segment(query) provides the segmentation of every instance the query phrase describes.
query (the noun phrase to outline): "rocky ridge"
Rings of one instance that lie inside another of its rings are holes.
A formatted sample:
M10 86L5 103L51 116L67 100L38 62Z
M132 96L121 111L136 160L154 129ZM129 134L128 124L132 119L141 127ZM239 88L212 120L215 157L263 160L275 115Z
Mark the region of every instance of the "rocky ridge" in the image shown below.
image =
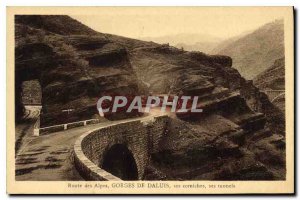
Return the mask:
M122 95L161 94L195 95L200 97L200 106L204 108L204 114L184 117L174 116L171 122L160 152L151 156L152 163L144 179L213 179L224 180L232 179L239 180L250 179L256 180L285 179L285 161L284 116L251 81L246 81L232 66L232 60L229 56L209 55L199 52L187 52L168 45L161 45L113 35L98 33L66 16L16 16L16 113L18 117L22 111L21 92L21 83L27 80L38 79L42 89L42 99L43 113L41 117L41 122L44 126L54 124L74 121L97 117L96 102L99 96L109 93ZM75 109L70 115L61 111L70 108ZM64 29L62 24L71 24Z

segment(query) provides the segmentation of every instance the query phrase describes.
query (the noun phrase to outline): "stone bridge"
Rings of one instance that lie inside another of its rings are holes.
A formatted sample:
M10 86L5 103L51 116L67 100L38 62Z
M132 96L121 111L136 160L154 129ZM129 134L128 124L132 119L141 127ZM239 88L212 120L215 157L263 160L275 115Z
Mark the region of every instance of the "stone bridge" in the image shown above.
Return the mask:
M165 133L168 121L168 117L165 115L160 116L151 116L140 119L131 120L124 122L96 129L83 134L76 142L74 146L74 159L76 168L85 179L90 180L141 180L144 175L145 167L148 163L150 154L157 152L160 140Z
M271 102L273 102L277 100L279 98L284 96L285 94L285 90L264 90L264 91L268 96Z

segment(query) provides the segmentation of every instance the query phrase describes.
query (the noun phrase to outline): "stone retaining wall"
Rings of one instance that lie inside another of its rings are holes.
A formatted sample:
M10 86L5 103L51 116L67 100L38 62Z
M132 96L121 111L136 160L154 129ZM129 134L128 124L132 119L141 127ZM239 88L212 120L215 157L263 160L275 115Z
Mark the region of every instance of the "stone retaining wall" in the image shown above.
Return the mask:
M150 154L154 151L158 150L159 141L164 134L168 120L168 116L159 116L157 117L148 117L138 120L131 120L93 130L82 135L76 142L74 147L75 157L75 165L77 169L83 177L89 180L113 180L120 179L101 169L105 153L115 144L124 144L132 154L136 163L138 172L138 178L142 180L145 168L148 163Z

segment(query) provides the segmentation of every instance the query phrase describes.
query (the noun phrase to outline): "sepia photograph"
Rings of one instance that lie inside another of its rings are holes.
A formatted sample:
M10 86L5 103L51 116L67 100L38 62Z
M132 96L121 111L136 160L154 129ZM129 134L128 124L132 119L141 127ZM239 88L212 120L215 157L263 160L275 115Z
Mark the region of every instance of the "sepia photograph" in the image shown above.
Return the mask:
M294 193L294 86L293 7L118 7L79 7L75 8L53 7L9 7L7 11L8 29L8 74L7 82L10 92L7 97L10 104L8 117L7 170L8 186L11 193L123 193L132 189L129 193ZM63 184L58 188L51 188L57 184Z

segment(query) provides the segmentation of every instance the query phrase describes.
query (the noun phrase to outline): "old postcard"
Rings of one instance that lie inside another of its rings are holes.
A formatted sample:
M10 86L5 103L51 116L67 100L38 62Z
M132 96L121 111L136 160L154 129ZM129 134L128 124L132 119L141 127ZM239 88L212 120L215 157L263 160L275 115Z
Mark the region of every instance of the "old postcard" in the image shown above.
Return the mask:
M294 194L294 46L293 7L7 7L7 192L11 194L279 194Z

